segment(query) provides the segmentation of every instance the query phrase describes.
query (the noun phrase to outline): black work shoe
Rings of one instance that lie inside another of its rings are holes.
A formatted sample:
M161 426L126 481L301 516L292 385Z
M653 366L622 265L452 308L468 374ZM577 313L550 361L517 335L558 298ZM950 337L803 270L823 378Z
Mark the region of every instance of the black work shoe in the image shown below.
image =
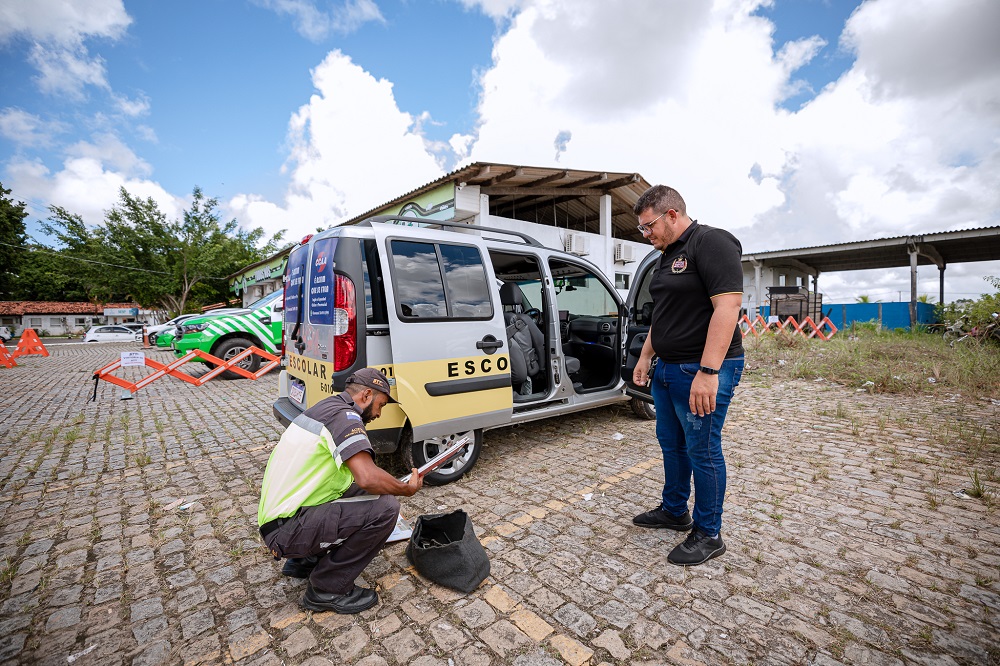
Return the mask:
M311 556L303 558L287 558L282 569L282 574L290 577L303 579L308 578L319 561L319 556Z
M712 538L696 526L688 535L685 541L674 548L668 555L668 561L673 564L683 566L692 566L699 565L726 552L726 547L720 535Z
M683 515L676 517L665 511L661 508L657 508L638 515L633 518L633 524L643 527L658 528L663 528L681 531L687 531L693 526L693 522L689 512L685 511Z
M339 595L315 590L309 583L300 604L303 608L315 611L331 611L341 614L355 614L370 608L378 603L378 594L373 590L356 586L347 594Z

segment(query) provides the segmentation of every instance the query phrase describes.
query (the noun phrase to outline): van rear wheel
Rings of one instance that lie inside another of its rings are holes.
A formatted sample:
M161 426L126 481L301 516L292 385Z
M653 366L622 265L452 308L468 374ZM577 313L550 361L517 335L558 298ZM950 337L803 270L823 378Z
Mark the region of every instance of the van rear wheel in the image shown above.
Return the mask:
M239 337L226 339L213 350L213 354L222 360L227 361L241 353L255 344L249 339ZM260 357L252 353L237 364L239 367L252 373L256 372L260 366ZM220 376L224 379L238 379L243 378L243 376L229 370L225 370Z
M443 485L457 480L466 474L475 464L481 452L483 437L482 429L469 431L431 438L416 442L412 441L412 433L408 432L401 443L403 464L407 472L413 468L419 468L459 439L468 435L473 439L460 453L434 472L425 476L425 483L434 486Z

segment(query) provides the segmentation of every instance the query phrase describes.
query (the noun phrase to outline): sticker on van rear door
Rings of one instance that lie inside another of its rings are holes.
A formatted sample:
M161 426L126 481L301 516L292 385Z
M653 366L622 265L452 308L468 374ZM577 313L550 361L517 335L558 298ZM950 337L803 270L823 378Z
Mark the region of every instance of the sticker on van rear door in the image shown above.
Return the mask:
M311 324L320 325L333 325L335 320L334 303L335 305L334 256L338 238L326 238L315 242L312 257L312 269L310 273L308 293L309 305L309 320Z

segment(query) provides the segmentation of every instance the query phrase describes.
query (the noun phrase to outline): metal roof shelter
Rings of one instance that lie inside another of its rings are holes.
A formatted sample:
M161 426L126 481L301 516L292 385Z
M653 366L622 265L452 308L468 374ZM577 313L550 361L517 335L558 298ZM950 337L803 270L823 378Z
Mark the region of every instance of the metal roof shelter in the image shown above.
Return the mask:
M480 194L489 196L489 214L576 231L600 233L600 200L603 195L611 195L611 209L612 237L637 242L645 242L638 230L632 209L639 197L651 185L637 173L592 171L476 162L456 170L343 223L357 224L398 204L432 191L446 183L454 183L459 187L478 186Z
M944 303L944 277L947 264L970 262L1000 260L1000 226L878 239L831 245L744 254L742 260L755 268L754 284L757 290L757 302L760 303L760 279L762 266L795 268L813 277L813 292L817 291L816 285L820 273L827 272L903 267L910 266L910 308L911 326L916 319L917 284L916 275L918 265L934 265L938 267L940 289L939 302Z

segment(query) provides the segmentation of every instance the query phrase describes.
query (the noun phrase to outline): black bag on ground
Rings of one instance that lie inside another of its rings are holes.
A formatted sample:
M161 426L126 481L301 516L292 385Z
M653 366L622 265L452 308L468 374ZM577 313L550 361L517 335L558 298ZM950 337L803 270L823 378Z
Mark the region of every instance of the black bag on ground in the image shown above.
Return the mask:
M464 510L457 510L446 514L432 514L418 516L406 549L407 558L420 574L435 583L467 593L473 591L490 574L490 562L485 550L475 534L472 522Z

